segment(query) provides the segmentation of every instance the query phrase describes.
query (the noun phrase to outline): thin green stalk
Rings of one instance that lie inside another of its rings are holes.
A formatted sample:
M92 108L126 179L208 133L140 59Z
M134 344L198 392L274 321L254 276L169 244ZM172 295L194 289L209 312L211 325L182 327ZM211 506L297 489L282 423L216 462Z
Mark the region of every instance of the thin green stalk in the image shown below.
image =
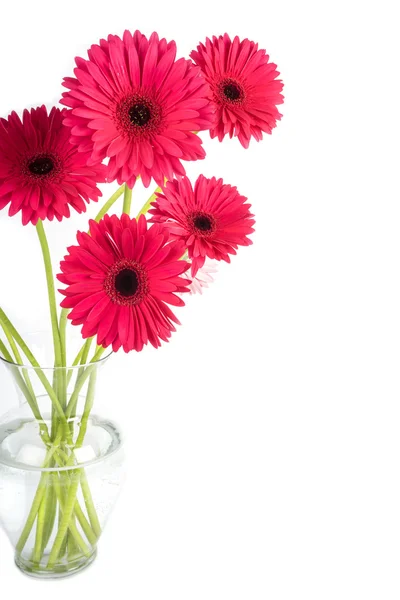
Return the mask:
M14 362L19 365L23 364L21 356L17 346L11 334L3 323L1 323L1 326L6 336L8 342L14 355L15 360Z
M129 185L125 184L124 194L123 209L123 213L127 214L129 216L130 214L132 198L132 189L127 186Z
M98 539L101 534L101 527L93 501L85 472L82 470L80 481L81 486L84 499L87 511L92 529Z
M15 342L11 334L6 327L2 323L2 327L9 343L12 351L14 355L16 364L22 365L23 363L20 352L19 353L18 347ZM26 369L22 369L22 373L27 387L32 397L35 397L31 381L28 373Z
M95 364L101 357L105 350L102 346L98 346L89 366L85 368L83 373L76 381L75 388L67 406L66 413L66 418L70 419L71 415L76 408L80 392L88 376L94 372L97 367ZM92 498L89 486L83 469L80 477L80 481L85 502L91 526L96 537L99 537L101 532L101 528L94 504ZM54 561L59 556L65 542L65 534L59 542L59 546L52 550ZM62 527L64 527L64 520L63 520L59 527L59 532ZM94 393L94 388L91 389L90 394ZM89 405L93 402L89 397ZM69 460L73 460L73 455L71 456Z
M52 266L50 252L42 220L39 219L37 223L36 228L43 256L48 292L48 297L50 310L55 356L55 366L62 366L62 361L61 348L60 333L58 323L57 307L54 282Z
M55 493L54 486L50 483L48 487L48 492L46 496L46 514L44 527L42 539L42 553L44 552L51 537L54 527L57 510L57 499Z
M96 544L97 540L96 536L91 528L90 524L82 510L79 503L78 498L74 508L75 514L82 529L89 542L92 546ZM66 457L66 459L63 463L56 454L56 460L60 467L68 465L72 462L72 457Z
M66 330L68 311L62 310L60 314L59 329L60 333L61 355L61 366L64 368L60 370L60 380L61 402L64 409L67 401L67 383L66 372L67 360L66 355L67 351L66 346Z
M54 363L55 367L62 366L62 351L61 336L58 321L57 307L54 282L53 272L49 247L42 220L37 221L36 228L42 252L44 263L47 287L52 330L55 362ZM52 386L55 392L55 395L60 404L61 408L65 409L66 398L63 371L54 370ZM54 437L57 420L54 407L52 413L52 434Z
M80 448L83 444L87 429L88 420L93 406L95 389L96 383L97 373L96 369L91 373L88 388L84 410L81 421L79 433L75 444L75 448Z
M16 552L21 553L24 547L32 529L34 523L36 519L43 497L45 493L49 472L43 472L41 477L35 496L32 506L23 530L16 546Z
M73 511L70 522L69 521L67 533L65 538L67 542L67 554L69 559L72 559L72 557L76 556L79 551L79 548L72 534L71 529L76 529L76 520L74 512L74 508ZM90 555L90 551L87 547L87 551Z
M47 517L47 513L49 493L49 482L51 486L51 482L47 477L45 490L43 496L38 512L37 516L37 520L35 542L32 558L33 563L39 564L42 556L43 550L43 535L45 524Z
M94 366L90 367L89 365L85 370L83 374L79 378L76 383L75 388L70 398L66 411L66 416L68 420L70 419L72 414L75 413L77 404L79 399L79 394L84 384L90 373L95 367Z
M106 349L107 348L105 348L101 346L97 346L96 352L90 362L91 363L96 363L101 357L104 353Z
M69 309L62 309L60 314L59 327L60 334L61 350L61 366L66 367L66 329L68 317Z
M67 496L61 521L53 546L51 550L47 566L48 570L54 567L60 553L61 548L69 527L70 522L73 514L76 498L78 488L81 476L80 470L77 470L71 478L71 481Z
M47 527L48 487L48 471L42 475L28 519L18 543L17 550L21 553L36 519L37 519L36 539L33 557L34 562L40 562L44 550L48 542L49 534L52 530ZM96 532L93 531L77 500L73 506L71 516L68 522L67 530L62 540L58 556L69 532L74 546L78 545L89 556L90 551L84 541L76 527L74 514L75 514L90 544L94 545L101 531L100 526L87 481L85 476L83 486L85 503L88 509L89 518L96 528ZM31 352L10 322L4 312L0 311L1 324L7 327L11 326L11 332L31 363L37 370L38 375L54 403L54 392ZM7 361L12 362L11 355L1 340L0 350ZM77 392L78 393L92 370L88 367L80 380ZM104 352L104 348L99 346L91 362L96 362ZM28 400L33 401L20 376L20 384ZM35 417L42 419L37 408L31 404ZM61 532L65 526L65 514L60 521ZM79 359L85 363L88 358L83 356L84 349ZM69 499L74 492L73 488L67 492ZM54 444L60 443L61 432ZM51 453L55 453L56 448L52 446ZM89 352L90 344L88 344L86 354ZM90 407L93 402L89 401L88 406ZM89 400L91 396L93 392L89 392ZM53 547L53 560L55 551ZM61 536L58 531L59 540ZM57 454L62 450L58 449Z
M102 218L124 192L125 186L125 184L122 184L118 189L110 198L104 205L97 215L94 220L98 223Z
M72 518L69 528L73 538L79 547L86 556L90 556L91 552L78 530ZM52 473L53 477L53 484L54 488L60 508L62 514L64 514L65 508L60 485L58 472ZM93 540L93 532L91 538Z
M50 472L46 471L41 473L41 477L27 520L16 546L16 552L21 553L29 536L38 513L46 489L48 476ZM47 468L51 461L56 449L56 445L54 445L47 452L44 463L43 468Z
M95 367L94 365L101 357L105 350L106 349L100 346L95 353L88 366L84 370L81 376L77 379L74 390L67 406L66 413L66 418L70 419L72 414L76 407L77 401L78 403L79 394L86 380Z
M82 476L77 469L73 482L68 492L65 512L62 517L57 535L49 559L49 567L53 567L59 555L66 537L69 525L75 510L77 490ZM28 518L17 545L17 551L22 552L37 517L40 521L35 557L37 559L39 555L38 547L42 545L43 535L43 528L41 524L45 519L38 517L46 490L48 471L42 474ZM102 532L85 474L83 472L82 479L82 490L93 533L87 532L93 541ZM38 363L1 308L0 311L0 321L7 326L33 366L38 367ZM79 380L75 389L76 399L71 398L67 411L72 409L78 397L79 392L92 370L91 366L87 367ZM57 447L63 435L64 426L59 431L53 446L49 449L44 466L45 468L48 464L57 449L57 454L62 451ZM54 391L47 380L39 367L37 372L50 397L54 396ZM99 347L91 361L93 363L97 361L104 352L105 348ZM1 341L0 349L7 361L11 358L5 346ZM86 525L84 516L79 506L78 513L82 517L78 520ZM68 416L61 411L60 419L67 423ZM70 438L69 443L73 444Z
M80 361L80 365L83 367L78 370L78 378L80 377L84 369L83 368L87 363L91 345L94 339L94 337L87 339L83 347L83 349Z
M36 367L36 373L54 405L58 413L61 423L65 426L67 423L63 410L58 398L38 362L24 341L10 321L4 311L0 307L0 324L7 327L33 367Z
M101 528L90 490L84 470L81 470L80 482L91 527L96 537L99 537L101 533ZM96 364L92 364L85 368L83 373L77 380L74 391L69 401L66 411L66 418L69 419L72 413L76 408L80 392L85 382L89 375L96 376ZM84 416L87 425L88 416L93 403L95 380L92 380L91 384L89 383L87 398L85 405L85 411ZM98 347L90 363L95 363L101 357L105 350L103 347ZM57 551L59 555L65 542L65 535L60 543L62 544ZM78 437L79 444L83 443L84 433ZM61 529L62 524L59 525Z
M27 387L17 368L12 366L13 371L13 375L17 384L27 401L32 411L35 418L39 423L40 430L42 439L46 445L51 445L51 440L47 426L44 422L38 406L35 395ZM11 355L0 338L0 351L9 363L13 364L13 360Z
M81 361L81 358L84 350L84 346L82 346L82 347L74 360L71 366L74 367L78 365ZM72 368L70 369L69 370L67 376L67 387L69 384L71 379L74 372L74 369Z
M87 339L83 347L83 351L81 357L80 364L85 366L87 363L88 357L91 345L94 338L93 337ZM71 420L69 424L71 433L72 437L74 433L74 420L76 416L76 404L72 411L70 417ZM84 366L78 370L77 379L75 383L77 382L84 371Z
M0 351L3 355L3 356L8 362L13 363L13 361L12 357L4 343L0 338Z
M90 525L79 504L77 500L75 507L75 513L79 523L86 537L91 545L94 546L96 543L98 538L96 536L93 532Z

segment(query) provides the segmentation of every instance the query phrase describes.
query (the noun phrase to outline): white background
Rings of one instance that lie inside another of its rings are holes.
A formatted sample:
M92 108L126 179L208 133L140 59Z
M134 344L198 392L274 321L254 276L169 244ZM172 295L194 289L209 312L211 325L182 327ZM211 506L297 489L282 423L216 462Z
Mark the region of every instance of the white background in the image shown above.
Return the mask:
M189 175L221 176L251 199L258 222L253 247L243 248L231 265L221 269L217 282L201 297L194 297L178 313L183 325L163 349L113 357L103 391L126 429L129 479L101 542L97 562L84 574L58 583L36 582L22 576L13 565L13 553L4 534L0 534L0 592L18 598L133 598L140 600L256 600L399 599L400 593L399 377L400 306L399 165L399 46L395 2L247 1L207 0L59 2L13 1L2 8L0 31L0 114L5 116L13 109L58 101L62 77L72 73L73 59L99 38L128 28L176 39L183 56L208 35L227 32L258 41L278 64L285 84L284 118L270 137L246 151L236 141L220 144L204 135L207 159L187 166ZM4 211L0 218L0 302L23 328L47 315L39 251L34 228L21 228L19 216L9 220ZM86 218L78 215L65 224L47 227L58 260ZM149 194L138 186L134 197L137 208ZM6 407L8 395L3 393L0 414ZM8 389L1 371L2 391Z

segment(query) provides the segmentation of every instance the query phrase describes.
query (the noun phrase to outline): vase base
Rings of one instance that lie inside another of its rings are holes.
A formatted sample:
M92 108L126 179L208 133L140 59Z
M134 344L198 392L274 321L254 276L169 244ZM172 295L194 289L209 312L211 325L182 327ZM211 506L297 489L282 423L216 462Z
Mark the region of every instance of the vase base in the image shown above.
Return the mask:
M79 557L65 564L59 564L54 566L51 570L46 569L45 565L37 565L28 560L23 559L20 555L15 555L15 565L27 576L39 579L58 579L72 576L80 572L90 566L97 556L97 550L96 548L89 557Z

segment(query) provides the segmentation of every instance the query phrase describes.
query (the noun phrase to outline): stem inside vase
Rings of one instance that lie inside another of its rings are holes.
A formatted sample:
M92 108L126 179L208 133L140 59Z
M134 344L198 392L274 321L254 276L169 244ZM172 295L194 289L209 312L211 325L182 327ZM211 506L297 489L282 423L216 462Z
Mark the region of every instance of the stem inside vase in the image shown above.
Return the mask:
M98 368L108 357L101 359L102 350L97 350L91 362L73 367L57 367L58 375L52 381L67 382L68 374L72 369L68 389L60 385L54 391L63 407L63 419L58 413L54 414L52 398L48 395L39 375L40 370L48 380L48 369L30 369L9 362L7 365L21 394L33 413L32 419L45 454L43 460L35 467L40 474L31 505L16 542L16 562L25 570L42 576L69 573L71 569L80 568L93 558L102 529L91 487L91 477L84 465L100 458L87 440L88 434L93 437L93 425L91 415L94 403ZM42 384L44 394L31 393ZM65 403L61 402L60 394L65 398ZM0 449L0 464L2 458Z

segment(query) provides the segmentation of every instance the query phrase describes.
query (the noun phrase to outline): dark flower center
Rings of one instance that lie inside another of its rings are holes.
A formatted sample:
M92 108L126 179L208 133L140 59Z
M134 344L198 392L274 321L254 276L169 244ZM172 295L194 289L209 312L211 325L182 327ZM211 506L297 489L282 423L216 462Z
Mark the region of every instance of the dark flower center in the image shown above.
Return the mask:
M139 280L136 271L131 269L125 268L118 273L115 278L115 287L117 291L121 296L126 297L130 297L134 295L138 289L139 285Z
M131 123L139 127L142 127L148 123L151 118L151 113L149 107L142 103L137 103L129 108L128 112Z
M201 231L209 231L212 229L213 225L211 219L206 215L199 215L194 218L193 223L196 229L197 229Z
M43 157L38 157L29 162L28 167L29 171L33 174L39 176L44 176L48 174L53 170L55 165L53 161L50 157L42 156Z
M238 85L232 82L233 83L228 83L223 86L223 92L225 96L228 100L234 101L240 98L241 96L241 91Z
M132 260L121 258L111 266L104 282L104 290L110 298L113 303L122 306L133 306L141 303L149 292L149 286L147 273L143 265Z
M139 140L150 139L156 134L160 132L160 128L162 121L162 108L157 100L153 98L151 94L146 92L146 94L139 93L126 95L115 107L115 122L118 129L122 134L132 140L139 139Z

